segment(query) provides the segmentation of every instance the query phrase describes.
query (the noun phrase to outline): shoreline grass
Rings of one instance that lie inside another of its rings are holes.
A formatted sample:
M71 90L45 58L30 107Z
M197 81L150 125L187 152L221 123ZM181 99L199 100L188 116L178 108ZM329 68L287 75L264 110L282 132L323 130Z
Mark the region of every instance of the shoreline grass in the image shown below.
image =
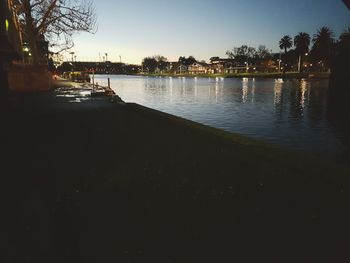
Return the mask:
M330 161L325 161L242 136L217 129L136 104L128 103L124 105L109 102L108 98L74 103L53 98L51 104L47 104L47 97L36 97L34 110L12 99L9 103L18 108L15 112L5 106L0 134L5 139L0 150L3 157L4 180L1 185L7 211L14 211L14 215L5 213L5 222L2 234L17 251L29 251L44 258L43 262L51 262L58 258L68 262L125 262L133 258L137 262L236 262L268 262L273 255L279 263L306 257L322 263L324 251L332 255L347 256L347 234L349 207L348 203L350 184L349 169ZM51 239L43 249L32 241L33 237L43 240ZM17 229L23 225L17 222L17 215L21 216L26 227L25 234Z

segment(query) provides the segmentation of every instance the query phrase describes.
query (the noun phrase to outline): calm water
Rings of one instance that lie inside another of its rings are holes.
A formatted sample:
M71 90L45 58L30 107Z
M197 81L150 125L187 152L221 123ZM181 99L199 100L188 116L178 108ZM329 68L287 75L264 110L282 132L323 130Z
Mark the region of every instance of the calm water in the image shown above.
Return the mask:
M106 85L109 76L113 90L126 102L134 102L152 108L218 128L274 143L283 145L339 160L349 159L350 132L343 123L329 114L327 96L328 84L327 80L300 81L296 80L266 79L234 79L212 78L162 78L148 77L99 75L94 78L100 84Z

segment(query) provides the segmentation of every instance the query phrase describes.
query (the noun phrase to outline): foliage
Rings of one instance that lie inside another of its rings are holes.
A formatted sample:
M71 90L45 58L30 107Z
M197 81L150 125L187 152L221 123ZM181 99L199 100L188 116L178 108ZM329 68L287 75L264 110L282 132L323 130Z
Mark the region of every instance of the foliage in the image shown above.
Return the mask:
M344 41L348 41L350 37L350 27L348 27L340 36L339 38L340 42Z
M161 71L167 70L166 69L168 61L166 57L165 59L165 57L160 55L156 55L155 57L154 55L154 58L157 62L157 69Z
M286 55L288 49L289 49L293 46L293 42L291 37L289 35L285 35L285 37L284 35L280 41L279 40L279 45L280 49L284 49Z
M299 32L294 38L294 45L298 54L300 55L304 55L304 54L309 52L309 48L311 40L310 35L307 33L303 32Z
M348 29L343 32L340 36L339 39L339 44L338 42L339 48L339 49L343 50L345 49L349 49L350 47L350 27L348 27Z
M37 41L44 37L52 42L50 44L58 46L62 49L67 49L73 46L72 36L74 33L84 31L94 33L96 28L96 17L93 4L88 0L17 0L16 10L21 23L24 40L28 42L34 59L35 60L39 59Z
M250 60L255 58L256 54L256 49L252 47L248 47L247 45L243 45L240 47L234 47L234 49L230 51L230 50L226 52L226 54L229 58L234 59L241 62L244 62L250 59Z
M182 65L188 66L192 65L192 64L197 62L197 61L193 56L189 56L187 59L185 56L180 56L178 62Z
M142 65L143 69L150 73L154 73L157 67L157 60L153 57L147 57L143 59Z
M155 73L160 71L161 72L165 70L166 70L168 62L167 58L163 57L165 56L158 55L156 55L152 57L147 57L143 59L142 65L144 69L145 70L149 73Z
M266 59L271 56L271 54L269 50L267 49L265 45L259 45L258 49L256 51L255 55L257 59Z
M330 66L330 63L334 55L335 40L333 31L328 27L321 27L315 35L314 34L313 40L312 55L313 59L316 60L322 61L322 63L327 70Z

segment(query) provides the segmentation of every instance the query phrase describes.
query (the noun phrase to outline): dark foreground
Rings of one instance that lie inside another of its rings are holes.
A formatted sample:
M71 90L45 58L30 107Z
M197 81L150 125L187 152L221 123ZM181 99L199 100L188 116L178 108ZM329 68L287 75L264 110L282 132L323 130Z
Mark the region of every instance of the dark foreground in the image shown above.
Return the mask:
M110 102L105 98L70 104L67 99L54 98L49 94L15 96L1 103L1 149L1 181L0 262L241 262L350 262L349 243L350 171L336 165L287 151L150 110L132 104L122 105Z

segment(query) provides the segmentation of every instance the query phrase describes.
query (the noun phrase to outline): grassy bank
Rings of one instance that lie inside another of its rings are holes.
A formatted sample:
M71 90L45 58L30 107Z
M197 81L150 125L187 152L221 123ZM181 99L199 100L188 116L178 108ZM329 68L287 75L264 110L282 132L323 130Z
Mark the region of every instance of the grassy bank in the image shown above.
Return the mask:
M214 78L218 77L229 78L274 78L297 79L307 78L324 79L329 79L330 75L329 73L323 73L318 72L314 73L302 73L292 72L288 72L284 74L282 73L248 73L226 74L142 74L142 76L159 77L208 77Z
M348 223L350 192L349 169L330 162L219 130L153 110L135 104L119 105L102 99L72 103L54 98L41 102L40 94L35 97L35 103L27 103L28 97L22 99L14 98L0 104L2 108L0 138L4 138L1 146L2 168L1 200L4 200L1 230L2 249L10 262L24 262L28 257L34 262L265 262L348 262Z

